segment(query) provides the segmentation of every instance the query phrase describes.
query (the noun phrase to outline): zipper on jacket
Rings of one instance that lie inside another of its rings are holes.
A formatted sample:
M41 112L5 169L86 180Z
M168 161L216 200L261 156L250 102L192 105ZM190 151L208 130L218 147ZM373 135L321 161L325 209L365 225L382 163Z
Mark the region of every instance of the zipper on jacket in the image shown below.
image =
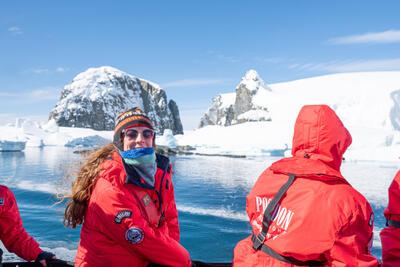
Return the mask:
M158 226L160 226L162 221L165 216L163 209L163 205L162 192L163 183L167 170L169 166L169 158L168 161L163 171L163 174L161 179L159 191L155 190L159 199L160 205L159 203L160 207L161 214Z

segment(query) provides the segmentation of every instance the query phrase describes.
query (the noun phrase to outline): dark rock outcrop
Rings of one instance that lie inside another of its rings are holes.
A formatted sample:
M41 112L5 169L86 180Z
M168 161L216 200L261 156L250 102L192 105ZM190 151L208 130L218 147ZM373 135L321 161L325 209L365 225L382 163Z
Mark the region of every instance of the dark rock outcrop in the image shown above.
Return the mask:
M178 106L173 100L167 101L167 97L165 91L158 85L135 77L111 67L101 67L99 68L91 68L75 77L72 82L64 87L61 93L61 98L49 115L49 120L54 119L59 126L72 127L91 128L97 130L113 130L116 116L121 112L136 106L141 107L153 122L156 129L159 134L163 133L165 129L171 129L174 134L183 134L183 129L179 114Z

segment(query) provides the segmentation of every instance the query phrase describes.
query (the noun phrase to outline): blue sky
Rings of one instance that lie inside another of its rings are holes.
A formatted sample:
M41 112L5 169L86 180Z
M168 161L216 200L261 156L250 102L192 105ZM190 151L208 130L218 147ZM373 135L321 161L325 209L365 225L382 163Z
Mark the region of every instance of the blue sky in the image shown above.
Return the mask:
M233 92L247 70L254 68L268 84L340 72L400 70L400 1L227 1L223 0L179 1L0 1L0 124L14 121L16 117L31 117L44 122L60 97L61 89L79 73L91 67L112 66L135 76L160 84L165 89L169 99L174 99L178 104L185 129L194 129L198 124L201 116L211 103L212 98L221 93Z

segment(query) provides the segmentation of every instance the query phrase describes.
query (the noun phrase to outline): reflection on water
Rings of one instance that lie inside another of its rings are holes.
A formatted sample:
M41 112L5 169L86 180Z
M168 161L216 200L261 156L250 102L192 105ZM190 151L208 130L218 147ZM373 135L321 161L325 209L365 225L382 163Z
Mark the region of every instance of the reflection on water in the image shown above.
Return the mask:
M237 242L250 234L250 229L245 211L246 197L252 186L262 171L279 158L236 158L193 156L180 156L171 158L174 173L173 178L181 230L181 242L189 251L193 259L212 261L231 261L234 246ZM24 152L14 152L0 153L0 183L10 187L17 199L24 225L28 232L38 240L42 246L56 252L58 257L67 260L73 260L79 239L79 229L65 229L62 223L64 208L64 204L54 205L57 200L54 194L68 192L71 180L66 179L67 174L75 170L81 159L80 154L74 154L72 148L47 147L43 148L29 148ZM400 167L400 163L387 162L345 162L342 167L342 171L347 180L370 201L375 213L375 242L373 250L373 254L380 257L379 231L385 224L382 212L387 200L387 189L396 172ZM14 255L6 253L5 260L15 259Z

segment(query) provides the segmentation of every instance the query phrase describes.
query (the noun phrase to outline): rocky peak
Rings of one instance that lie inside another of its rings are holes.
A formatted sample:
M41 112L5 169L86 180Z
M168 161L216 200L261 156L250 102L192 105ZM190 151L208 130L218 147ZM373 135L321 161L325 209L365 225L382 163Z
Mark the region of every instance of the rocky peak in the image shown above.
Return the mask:
M241 81L237 88L242 87L240 86L245 87L250 91L258 91L260 87L266 90L271 91L271 89L261 78L255 70L248 70L244 76L243 76Z
M255 70L249 70L242 78L240 83L236 88L236 92L232 94L224 94L213 98L212 105L206 112L201 119L199 127L203 127L207 125L218 125L227 126L248 121L254 121L271 120L268 109L259 99L262 99L272 91L270 87L264 82Z
M97 68L91 68L84 72L77 75L70 84L66 85L62 90L60 99L50 114L49 119L54 119L59 126L90 128L97 130L114 130L114 118L122 111L136 106L141 107L153 122L156 129L160 134L166 129L171 129L174 134L183 134L183 128L180 119L178 107L173 100L167 101L167 97L165 91L157 84L141 79L135 77L112 67L105 66Z

